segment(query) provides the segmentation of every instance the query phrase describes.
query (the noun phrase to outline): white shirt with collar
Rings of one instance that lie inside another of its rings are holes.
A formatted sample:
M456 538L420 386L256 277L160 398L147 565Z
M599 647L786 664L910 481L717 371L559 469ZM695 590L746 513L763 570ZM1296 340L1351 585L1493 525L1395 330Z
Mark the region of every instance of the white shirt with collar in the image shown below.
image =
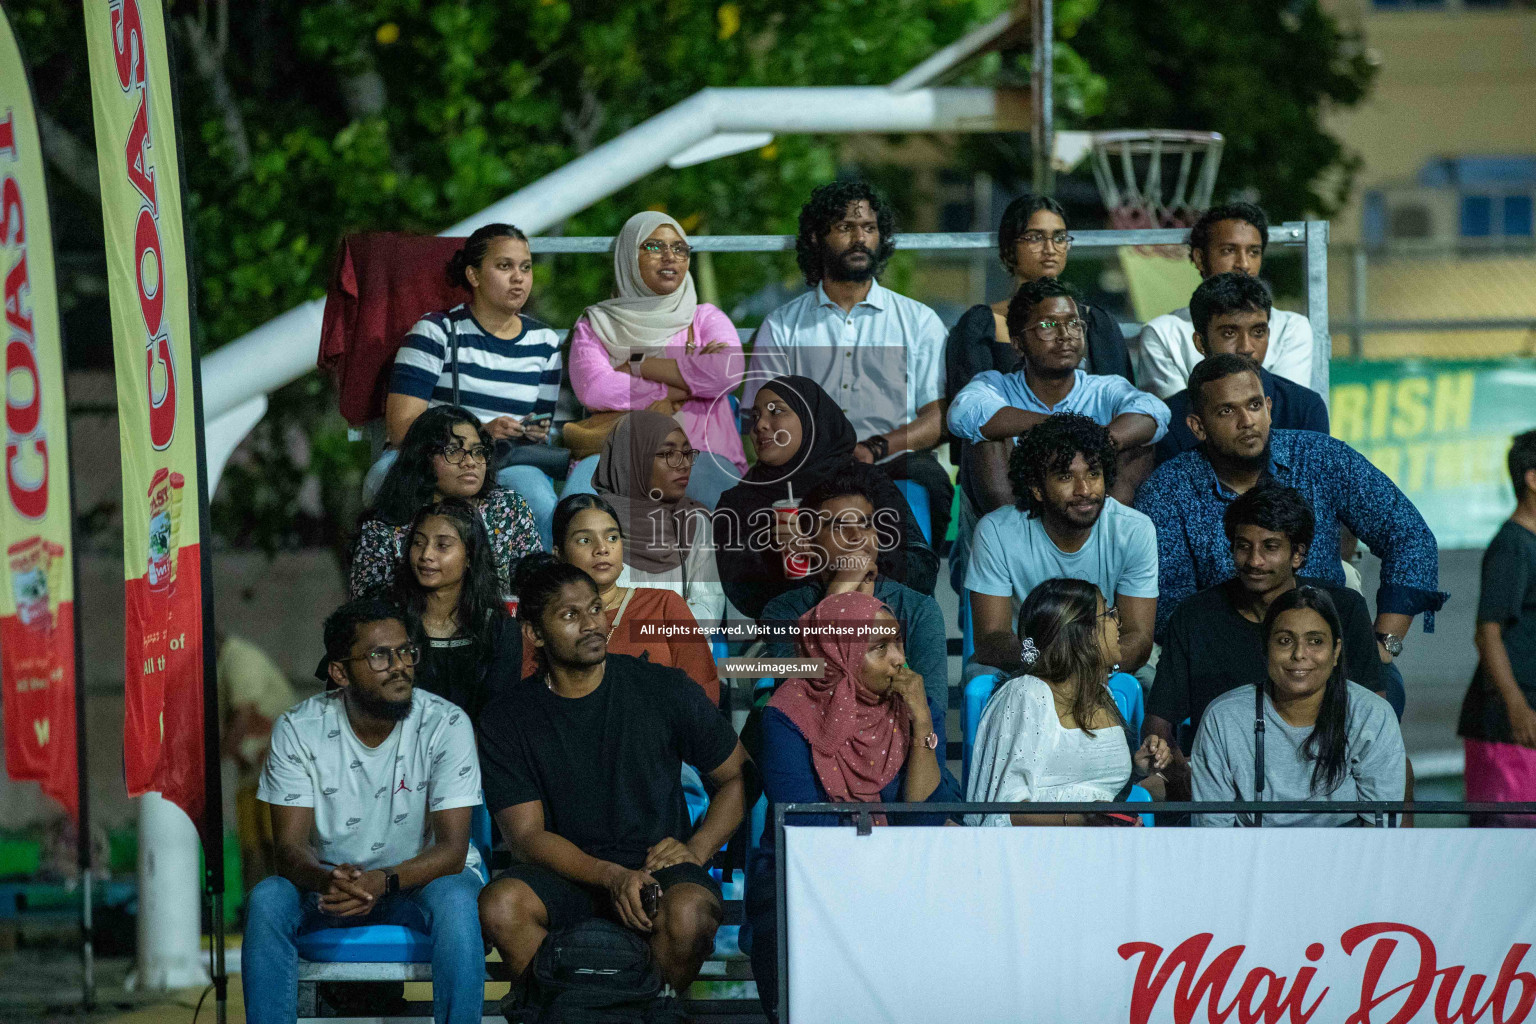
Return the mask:
M780 375L801 375L816 381L849 417L860 440L888 432L915 420L919 409L943 396L945 327L930 307L885 288L874 280L867 296L847 312L829 298L821 284L770 313L759 328L745 382L743 405L751 405L763 384Z
M1139 386L1164 400L1187 388L1189 374L1203 358L1193 343L1194 329L1188 306L1148 321L1140 331L1137 381ZM1262 363L1264 369L1310 389L1312 383L1314 337L1309 321L1305 316L1276 308L1271 311L1269 348Z

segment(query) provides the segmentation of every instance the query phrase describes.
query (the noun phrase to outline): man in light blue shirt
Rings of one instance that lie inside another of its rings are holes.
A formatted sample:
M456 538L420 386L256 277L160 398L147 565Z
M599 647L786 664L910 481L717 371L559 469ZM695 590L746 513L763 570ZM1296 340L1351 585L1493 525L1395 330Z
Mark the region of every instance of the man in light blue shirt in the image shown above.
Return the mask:
M882 287L877 279L895 247L895 218L888 203L866 183L840 180L817 188L801 211L795 258L811 290L771 312L757 332L742 397L742 408L751 407L759 388L780 375L801 375L817 382L847 415L860 439L853 456L861 462L877 464L893 479L914 479L928 493L935 551L947 532L954 487L933 453L943 430L944 347L947 333L938 316L926 305Z
M1019 437L1057 413L1078 413L1106 427L1119 449L1117 479L1112 495L1121 503L1129 505L1139 484L1152 469L1152 446L1165 434L1171 414L1163 401L1139 390L1119 375L1090 375L1078 368L1084 354L1086 327L1070 288L1053 278L1042 278L1021 287L1010 303L1006 319L1008 331L1023 360L1021 369L1008 375L995 370L979 373L956 396L947 413L950 432L977 443Z
M1009 458L1009 474L1018 502L984 515L975 528L965 582L975 626L975 664L1012 675L1020 670L1020 641L1013 629L1015 610L1033 588L1048 579L1066 577L1094 583L1120 619L1120 669L1131 673L1146 662L1151 648L1158 593L1158 555L1156 531L1149 517L1105 495L1115 482L1117 451L1106 428L1077 413L1056 414L1024 435Z

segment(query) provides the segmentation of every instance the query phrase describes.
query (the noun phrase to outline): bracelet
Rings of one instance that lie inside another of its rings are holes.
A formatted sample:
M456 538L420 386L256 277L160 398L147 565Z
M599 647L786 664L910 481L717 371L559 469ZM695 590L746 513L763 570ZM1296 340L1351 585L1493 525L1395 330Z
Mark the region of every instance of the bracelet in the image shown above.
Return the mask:
M886 436L876 435L861 442L871 453L876 461L884 459L889 453L890 444Z

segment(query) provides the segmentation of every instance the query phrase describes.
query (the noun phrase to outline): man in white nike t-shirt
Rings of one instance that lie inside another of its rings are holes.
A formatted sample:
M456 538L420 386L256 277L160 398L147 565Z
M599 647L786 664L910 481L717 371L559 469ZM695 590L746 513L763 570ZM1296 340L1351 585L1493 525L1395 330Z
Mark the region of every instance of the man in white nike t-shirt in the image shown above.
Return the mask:
M431 935L435 1024L478 1022L482 1016L484 951L476 902L484 880L480 854L470 843L472 809L483 801L474 732L464 711L444 699L414 688L414 667L419 657L398 609L381 598L365 598L343 605L326 620L324 634L330 677L337 688L299 703L277 718L257 797L271 808L278 874L261 881L250 893L242 960L246 1013L249 1024L292 1024L297 1014L298 936L314 930L368 924L400 924Z
M1238 202L1210 208L1193 226L1190 233L1190 258L1204 280L1229 271L1258 277L1268 241L1268 219L1262 209L1252 203ZM1140 333L1136 372L1136 385L1165 400L1187 387L1189 374L1205 356L1193 344L1194 327L1188 306L1149 320ZM1276 308L1270 312L1269 345L1261 364L1264 370L1311 388L1315 337L1307 317Z

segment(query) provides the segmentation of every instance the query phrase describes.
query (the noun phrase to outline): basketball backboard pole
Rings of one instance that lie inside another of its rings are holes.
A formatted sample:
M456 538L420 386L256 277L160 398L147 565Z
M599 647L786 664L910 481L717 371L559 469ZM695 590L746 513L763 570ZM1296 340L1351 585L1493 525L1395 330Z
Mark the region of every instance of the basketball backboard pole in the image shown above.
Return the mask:
M1054 37L1053 14L1053 0L1031 0L1032 59L1031 68L1032 90L1035 100L1031 136L1033 169L1032 184L1036 195L1053 195L1055 174L1051 159L1054 152L1053 49Z

